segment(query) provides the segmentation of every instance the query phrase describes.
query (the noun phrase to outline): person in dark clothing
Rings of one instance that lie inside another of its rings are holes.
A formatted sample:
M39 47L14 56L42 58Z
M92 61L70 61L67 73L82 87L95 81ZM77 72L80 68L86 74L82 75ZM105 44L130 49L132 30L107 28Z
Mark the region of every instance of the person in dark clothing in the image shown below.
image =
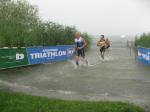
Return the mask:
M75 48L76 56L75 61L76 59L76 65L79 66L80 55L85 61L87 65L88 63L88 62L85 58L85 53L84 49L87 45L86 41L82 38L80 33L78 32L76 32L75 37Z
M106 46L106 41L103 34L102 36L101 34L101 37L99 41L97 41L97 46L100 46L100 54L103 60L104 60L104 56L106 48L107 44Z

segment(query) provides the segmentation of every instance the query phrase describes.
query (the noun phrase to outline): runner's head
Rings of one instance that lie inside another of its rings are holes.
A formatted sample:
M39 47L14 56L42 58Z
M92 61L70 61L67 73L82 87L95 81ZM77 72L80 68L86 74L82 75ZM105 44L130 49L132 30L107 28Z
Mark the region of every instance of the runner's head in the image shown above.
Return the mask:
M80 32L76 32L75 34L75 38L80 38L81 35Z
M104 35L99 36L102 38L100 39L104 39Z
M103 40L104 42L105 38L104 35L100 35L100 40L102 41Z

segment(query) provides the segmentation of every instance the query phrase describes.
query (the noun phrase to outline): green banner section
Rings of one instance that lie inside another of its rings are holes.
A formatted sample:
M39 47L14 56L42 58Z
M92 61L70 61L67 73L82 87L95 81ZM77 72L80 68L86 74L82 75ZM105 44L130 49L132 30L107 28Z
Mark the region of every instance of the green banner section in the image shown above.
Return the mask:
M7 48L5 49L0 49L0 69L9 68L11 68L15 67L24 66L28 65L28 60L27 55L26 48L11 48L7 49Z

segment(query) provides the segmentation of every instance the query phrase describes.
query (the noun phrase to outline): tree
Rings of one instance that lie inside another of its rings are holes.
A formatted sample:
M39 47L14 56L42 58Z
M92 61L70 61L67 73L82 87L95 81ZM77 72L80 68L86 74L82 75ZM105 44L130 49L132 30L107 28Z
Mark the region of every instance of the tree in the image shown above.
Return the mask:
M75 27L72 27L63 25L53 22L49 21L47 22L43 22L39 17L38 12L38 8L34 6L29 4L27 1L23 0L1 0L0 3L0 47L8 46L9 47L21 47L26 46L24 47L35 46L43 46L58 45L73 44L74 42L74 38L73 38L76 31L77 31ZM89 36L86 32L86 34L82 34L84 35L89 44Z
M10 0L2 0L2 2L0 4L0 35L5 38L4 45L7 46L11 47L12 46L16 46L20 47L24 45L25 45L25 38L30 35L31 36L33 28L37 23L39 18L38 17L38 10L34 7L28 4L28 2L21 0L15 1L17 2Z

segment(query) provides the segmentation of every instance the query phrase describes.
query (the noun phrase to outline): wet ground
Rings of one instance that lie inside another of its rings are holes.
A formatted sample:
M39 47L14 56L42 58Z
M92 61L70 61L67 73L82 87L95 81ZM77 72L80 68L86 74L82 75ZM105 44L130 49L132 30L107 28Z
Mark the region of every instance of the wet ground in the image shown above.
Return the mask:
M83 62L81 62L81 66L77 69L73 61L71 60L65 62L61 62L50 64L50 63L39 65L22 68L12 69L8 70L0 71L0 91L8 91L23 92L29 94L35 95L46 96L52 98L70 99L85 100L92 100L99 101L97 100L123 101L132 102L143 106L146 110L150 111L150 67L148 67L138 63L135 58L136 56L135 52L127 47L125 43L119 43L115 42L117 43L112 43L112 46L109 52L106 53L106 58L104 62L100 58L98 49L94 44L91 49L91 50L86 53L87 58L89 62L89 67L85 66Z

